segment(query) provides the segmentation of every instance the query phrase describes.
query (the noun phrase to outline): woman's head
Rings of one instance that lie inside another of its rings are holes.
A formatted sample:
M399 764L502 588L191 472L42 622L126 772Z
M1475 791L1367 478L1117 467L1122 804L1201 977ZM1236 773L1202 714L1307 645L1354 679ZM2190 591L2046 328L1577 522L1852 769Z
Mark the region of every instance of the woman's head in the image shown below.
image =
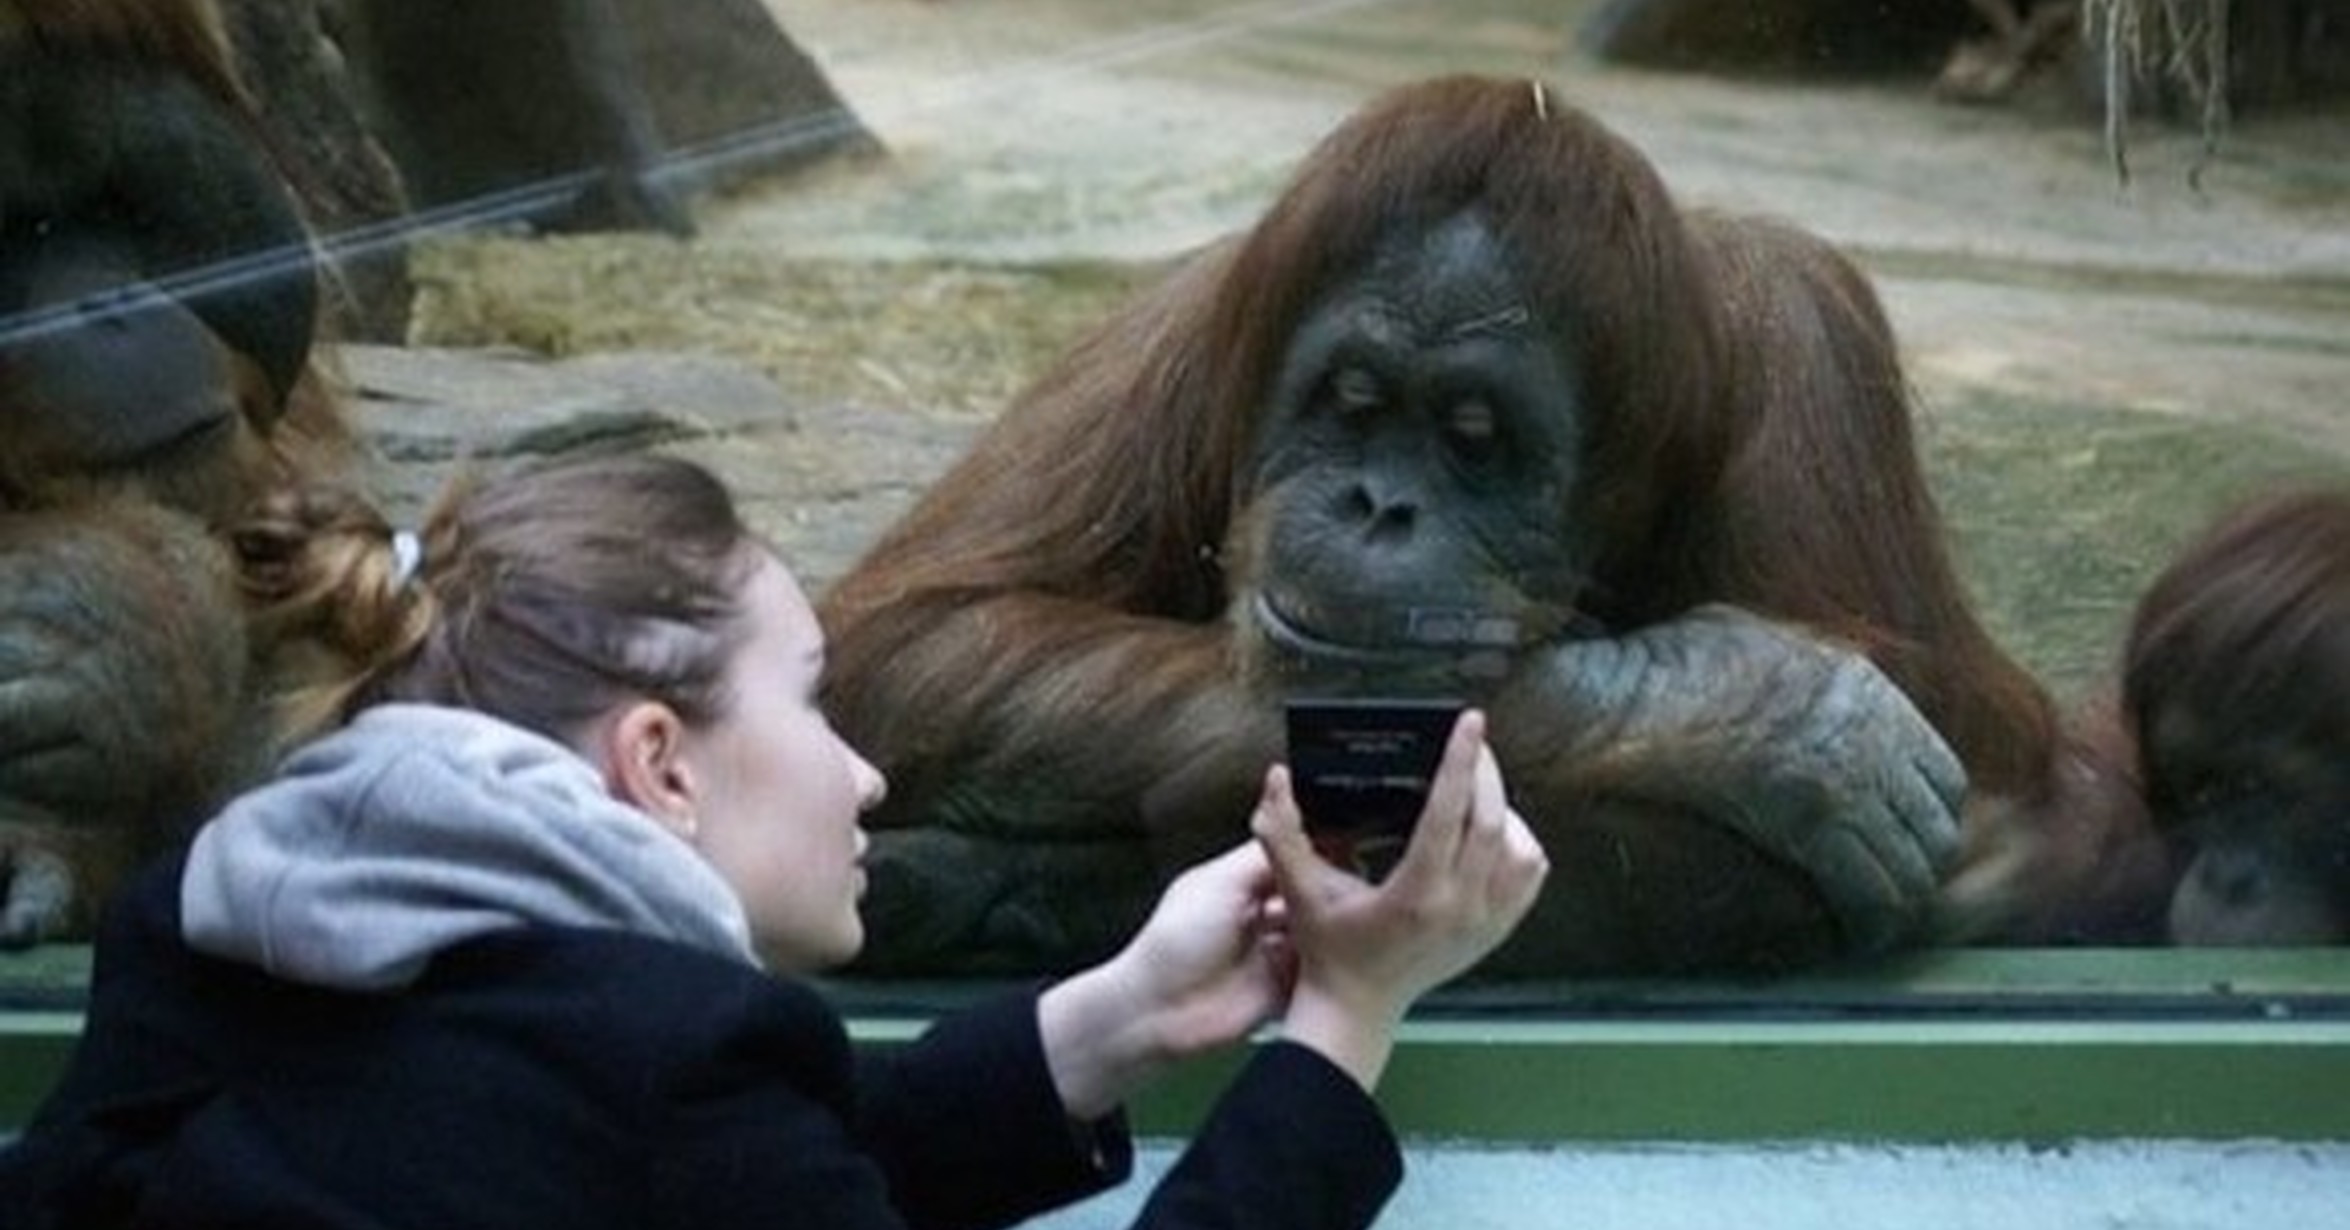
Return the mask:
M233 532L247 597L266 652L305 659L271 673L311 684L291 695L285 722L290 738L303 738L374 702L407 701L469 707L561 740L627 697L661 700L694 722L709 720L723 708L725 666L746 634L738 617L743 585L764 555L721 483L696 465L647 453L536 465L493 478L461 478L435 503L419 533L422 556L413 577L403 573L390 526L366 500L339 488L277 493Z
M729 665L729 705L714 721L679 722L665 705L627 704L607 717L591 740L615 794L648 811L691 843L740 896L764 958L774 968L804 972L844 962L860 950L864 934L856 906L866 884L860 861L867 843L855 819L883 796L882 775L836 734L817 702L825 655L821 630L807 597L780 562L766 555L745 585L743 616L749 633Z
M854 903L862 883L856 815L881 796L881 776L836 736L814 703L823 639L807 599L770 550L746 527L724 485L697 465L653 454L630 454L543 465L454 485L425 519L417 574L402 577L387 525L358 501L315 493L278 501L236 535L262 628L284 646L327 647L337 667L296 706L296 736L374 703L402 701L472 708L569 744L601 769L609 789L690 841L738 891L769 959L788 968L814 968L853 956L862 938Z
M433 508L422 527L418 587L433 609L430 625L414 651L375 676L354 699L358 704L398 700L468 707L565 741L626 699L663 701L690 722L710 722L726 709L727 666L748 634L741 612L744 584L767 554L740 519L730 495L714 477L692 464L647 453L531 467L498 479L460 482Z

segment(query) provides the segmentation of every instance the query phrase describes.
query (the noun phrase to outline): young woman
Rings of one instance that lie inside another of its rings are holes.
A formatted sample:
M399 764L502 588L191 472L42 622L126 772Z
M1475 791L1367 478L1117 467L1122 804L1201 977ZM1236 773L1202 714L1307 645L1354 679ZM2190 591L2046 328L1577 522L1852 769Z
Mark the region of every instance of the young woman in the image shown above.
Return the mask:
M1249 842L1179 877L1127 949L1100 967L972 1009L895 1052L854 1056L838 1017L800 976L850 958L862 942L859 814L886 786L816 709L823 639L806 597L708 473L677 460L638 455L542 467L451 492L432 513L418 552L362 508L320 496L286 503L238 535L260 602L351 658L350 674L306 702L333 725L123 896L100 940L87 1028L70 1071L25 1137L0 1158L0 1219L10 1226L982 1227L1004 1225L1116 1183L1132 1157L1117 1105L1153 1071L1280 1019L1281 1039L1258 1049L1145 1208L1144 1225L1350 1227L1367 1225L1400 1177L1399 1152L1370 1098L1405 1007L1500 943L1532 901L1547 863L1505 796L1477 714L1462 719L1405 862L1376 887L1317 861L1278 767L1271 768Z

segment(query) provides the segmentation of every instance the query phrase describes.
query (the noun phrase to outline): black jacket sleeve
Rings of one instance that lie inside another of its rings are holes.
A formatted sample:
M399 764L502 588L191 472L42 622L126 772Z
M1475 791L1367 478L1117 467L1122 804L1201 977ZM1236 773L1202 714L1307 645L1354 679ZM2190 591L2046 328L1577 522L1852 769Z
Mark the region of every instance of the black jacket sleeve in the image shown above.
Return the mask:
M1132 1148L1121 1119L1075 1128L1063 1112L1043 1056L1033 993L1015 994L948 1018L913 1043L857 1055L853 1077L848 1041L837 1020L803 988L780 982L726 1006L705 995L701 1017L716 1037L666 1094L670 1121L661 1131L652 1178L657 1223L703 1230L732 1225L769 1226L784 1215L794 1224L836 1230L994 1230L1100 1190L1130 1173Z
M1223 1228L1255 1230L1359 1230L1371 1223L1401 1180L1402 1162L1397 1142L1373 1101L1354 1081L1314 1051L1287 1042L1262 1047L1244 1068L1147 1203L1139 1223L1154 1230Z
M899 1206L913 1225L931 1230L961 1230L1008 1225L1112 1186L1131 1173L1133 1145L1121 1115L1085 1125L1069 1120L1053 1087L1038 1025L1035 989L998 997L942 1021L903 1049L866 1052L860 1060L857 1126L862 1143L883 1168Z
M858 1119L865 1148L881 1164L899 1207L916 1227L953 1228L1003 1226L1099 1190L1130 1173L1133 1145L1122 1116L1089 1126L1069 1123L1053 1089L1038 1030L1034 992L1002 997L947 1019L905 1049L863 1057ZM1400 1147L1375 1103L1351 1078L1310 1049L1277 1041L1253 1055L1144 1208L1137 1225L1145 1230L1360 1230L1371 1223L1401 1180Z

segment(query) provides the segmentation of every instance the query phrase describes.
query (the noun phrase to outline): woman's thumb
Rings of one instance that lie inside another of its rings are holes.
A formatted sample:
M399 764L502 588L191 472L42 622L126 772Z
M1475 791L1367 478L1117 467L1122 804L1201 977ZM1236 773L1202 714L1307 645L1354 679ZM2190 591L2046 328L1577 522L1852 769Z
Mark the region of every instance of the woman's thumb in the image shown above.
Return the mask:
M1276 765L1268 770L1260 799L1251 819L1251 831L1265 853L1282 896L1294 902L1310 886L1322 863L1303 827L1302 820L1291 790L1287 767Z

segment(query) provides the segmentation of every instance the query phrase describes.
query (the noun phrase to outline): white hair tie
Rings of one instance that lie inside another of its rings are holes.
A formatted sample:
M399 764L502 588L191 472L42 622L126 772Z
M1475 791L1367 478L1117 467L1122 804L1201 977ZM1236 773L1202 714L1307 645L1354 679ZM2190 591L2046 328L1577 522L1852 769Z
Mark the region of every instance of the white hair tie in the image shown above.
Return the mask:
M400 530L392 534L391 545L395 561L393 581L396 586L404 586L415 578L422 563L423 549L420 539L413 531Z

